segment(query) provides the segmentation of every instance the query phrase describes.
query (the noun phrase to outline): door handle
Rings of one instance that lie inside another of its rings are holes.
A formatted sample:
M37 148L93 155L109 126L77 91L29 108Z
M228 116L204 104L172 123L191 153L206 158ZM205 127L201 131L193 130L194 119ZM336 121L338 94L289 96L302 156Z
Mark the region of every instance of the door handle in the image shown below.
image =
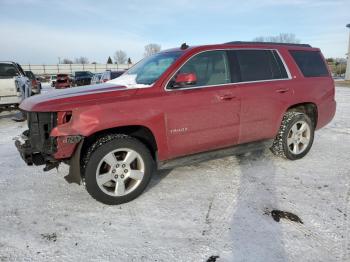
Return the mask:
M225 101L235 99L233 98L237 97L231 94L226 94L228 95L221 95L219 96L220 100Z
M285 89L277 89L276 92L278 93L282 93L282 94L287 92L291 89L287 88L283 88Z

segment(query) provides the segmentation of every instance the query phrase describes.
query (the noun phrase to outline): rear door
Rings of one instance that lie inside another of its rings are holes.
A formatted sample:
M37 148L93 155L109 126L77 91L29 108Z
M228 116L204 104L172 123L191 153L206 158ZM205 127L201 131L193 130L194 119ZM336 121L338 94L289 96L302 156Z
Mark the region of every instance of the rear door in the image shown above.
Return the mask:
M196 55L183 65L175 76L179 73L192 73L196 75L197 79L196 83L191 85L178 88L174 88L171 80L167 87L167 92L163 102L165 107L167 134L169 151L172 157L184 155L221 148L236 144L238 140L240 103L238 89L230 83L231 79L227 55L226 51L208 51Z
M254 49L238 49L229 51L229 60L231 65L232 75L236 76L235 82L239 88L241 97L241 110L240 114L241 118L240 125L239 143L243 143L253 141L269 138L273 138L276 134L276 127L278 128L280 124L280 117L285 108L285 105L290 103L294 91L290 85L290 78L288 70L285 67L282 59L276 50Z

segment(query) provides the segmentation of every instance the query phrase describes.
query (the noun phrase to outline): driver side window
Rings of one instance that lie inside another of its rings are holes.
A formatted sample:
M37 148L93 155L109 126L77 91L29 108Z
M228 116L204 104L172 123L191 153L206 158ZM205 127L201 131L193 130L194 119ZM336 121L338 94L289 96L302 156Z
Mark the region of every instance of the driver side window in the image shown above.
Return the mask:
M227 56L225 51L207 51L194 56L182 66L175 76L169 84L169 88L185 88L203 86L212 86L230 83L230 71L228 65L228 61ZM196 81L189 83L177 83L177 75L188 74L195 75Z

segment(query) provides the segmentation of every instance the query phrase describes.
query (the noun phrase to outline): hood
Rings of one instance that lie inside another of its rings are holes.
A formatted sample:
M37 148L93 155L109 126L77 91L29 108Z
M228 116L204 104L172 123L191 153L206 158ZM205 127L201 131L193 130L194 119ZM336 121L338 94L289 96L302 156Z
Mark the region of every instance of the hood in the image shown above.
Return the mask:
M99 104L103 102L114 101L120 98L129 96L135 93L138 89L129 89L124 86L117 85L112 83L103 83L105 84L92 85L69 88L60 90L56 90L43 94L30 97L26 99L20 104L20 108L25 111L34 112L49 112L68 111L83 105L94 104Z

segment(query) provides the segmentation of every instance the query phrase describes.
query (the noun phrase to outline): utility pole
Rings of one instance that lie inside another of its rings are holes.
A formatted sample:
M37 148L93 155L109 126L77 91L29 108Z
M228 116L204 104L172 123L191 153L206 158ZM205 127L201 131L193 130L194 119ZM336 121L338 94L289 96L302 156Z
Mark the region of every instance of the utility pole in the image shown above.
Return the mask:
M58 57L58 64L61 64L61 57Z
M345 76L345 80L350 80L350 30L349 33L349 38L348 45L347 60L347 64ZM347 24L346 27L350 29L350 24Z

